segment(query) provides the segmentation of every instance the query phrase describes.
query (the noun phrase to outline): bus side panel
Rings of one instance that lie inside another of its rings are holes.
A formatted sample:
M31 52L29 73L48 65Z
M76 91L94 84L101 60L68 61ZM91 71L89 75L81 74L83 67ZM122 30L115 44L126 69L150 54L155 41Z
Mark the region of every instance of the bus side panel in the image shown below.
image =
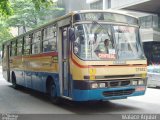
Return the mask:
M32 89L38 90L39 91L43 91L43 86L41 77L41 73L36 72L32 72Z
M53 79L56 85L58 94L59 96L59 74L57 73L41 72L24 71L18 70L13 70L15 74L17 83L19 85L29 88L42 92L46 93L47 91L46 84L48 76L51 76ZM24 75L26 77L23 77L23 73Z
M31 89L37 90L42 92L46 92L46 83L47 79L49 76L52 77L53 80L56 81L58 87L59 83L60 82L55 80L58 80L58 70L57 53L55 52L51 52L49 53L45 53L34 55L24 57L24 61L25 73L25 81L26 87L33 88Z
M57 88L57 91L59 91L59 78L58 73L54 73L44 72L34 72L30 73L32 74L31 84L31 88L38 91L46 93L47 91L46 85L48 76L52 77L53 78Z
M12 73L14 73L16 78L16 84L23 86L25 86L24 75L24 68L22 60L22 56L18 56L14 57L11 57L10 59L11 63L10 61L11 74L10 74L12 78Z
M25 86L25 83L23 75L25 73L21 70L16 70L15 72L14 70L16 77L16 82L18 85Z
M26 76L24 78L25 82L24 86L28 88L32 88L32 72L30 71L25 71L24 74L25 72L24 76Z

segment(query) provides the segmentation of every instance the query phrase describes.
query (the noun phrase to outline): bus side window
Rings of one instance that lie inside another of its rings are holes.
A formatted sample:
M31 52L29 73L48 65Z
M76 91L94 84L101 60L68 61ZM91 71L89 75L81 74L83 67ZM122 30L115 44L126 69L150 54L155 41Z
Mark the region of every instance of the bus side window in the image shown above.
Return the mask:
M22 48L23 38L19 38L17 41L17 56L21 56L22 54Z
M32 54L36 54L40 53L40 47L41 35L41 31L36 31L38 32L33 33L32 46Z
M24 55L29 55L31 52L31 45L32 35L28 35L24 37Z
M43 32L43 44L42 42L43 46L43 52L45 52L56 51L57 49L56 34L56 27L54 26L49 26L49 27L44 29Z
M16 56L17 54L17 48L16 41L17 40L11 42L11 56Z

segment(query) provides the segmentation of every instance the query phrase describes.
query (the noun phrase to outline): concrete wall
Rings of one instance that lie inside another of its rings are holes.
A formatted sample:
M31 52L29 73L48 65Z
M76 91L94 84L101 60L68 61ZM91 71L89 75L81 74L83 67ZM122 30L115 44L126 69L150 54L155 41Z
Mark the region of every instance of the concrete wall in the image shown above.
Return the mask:
M68 13L72 11L83 10L90 9L89 3L88 5L86 0L58 0L58 3L65 7L66 14L67 13Z
M118 9L123 8L129 6L130 6L141 3L148 1L150 0L111 0L111 8Z

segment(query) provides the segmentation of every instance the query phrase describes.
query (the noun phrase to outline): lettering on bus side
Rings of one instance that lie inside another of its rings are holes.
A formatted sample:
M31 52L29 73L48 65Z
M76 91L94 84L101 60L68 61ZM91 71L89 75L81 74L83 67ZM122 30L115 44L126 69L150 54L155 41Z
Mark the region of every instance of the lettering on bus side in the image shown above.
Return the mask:
M55 57L51 57L51 61L47 63L42 63L41 65L44 67L50 67L54 65L56 64L54 63L58 63L58 57L56 56L57 57L53 56Z
M136 68L137 73L139 71L146 71L146 68Z
M52 59L52 63L58 63L58 58L59 57L55 56L50 59Z
M24 64L26 66L30 66L30 62L28 61L24 61L23 65Z

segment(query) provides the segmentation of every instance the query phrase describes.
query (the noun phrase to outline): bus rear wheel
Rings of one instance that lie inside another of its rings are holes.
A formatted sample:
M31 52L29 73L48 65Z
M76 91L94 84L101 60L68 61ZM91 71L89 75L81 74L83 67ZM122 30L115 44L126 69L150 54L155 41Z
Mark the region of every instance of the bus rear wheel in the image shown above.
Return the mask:
M49 88L49 94L51 102L55 104L59 104L60 102L60 100L57 95L57 92L55 83L52 81L51 82Z
M16 77L14 73L12 75L12 84L13 88L17 89L18 87L17 83L16 82Z

